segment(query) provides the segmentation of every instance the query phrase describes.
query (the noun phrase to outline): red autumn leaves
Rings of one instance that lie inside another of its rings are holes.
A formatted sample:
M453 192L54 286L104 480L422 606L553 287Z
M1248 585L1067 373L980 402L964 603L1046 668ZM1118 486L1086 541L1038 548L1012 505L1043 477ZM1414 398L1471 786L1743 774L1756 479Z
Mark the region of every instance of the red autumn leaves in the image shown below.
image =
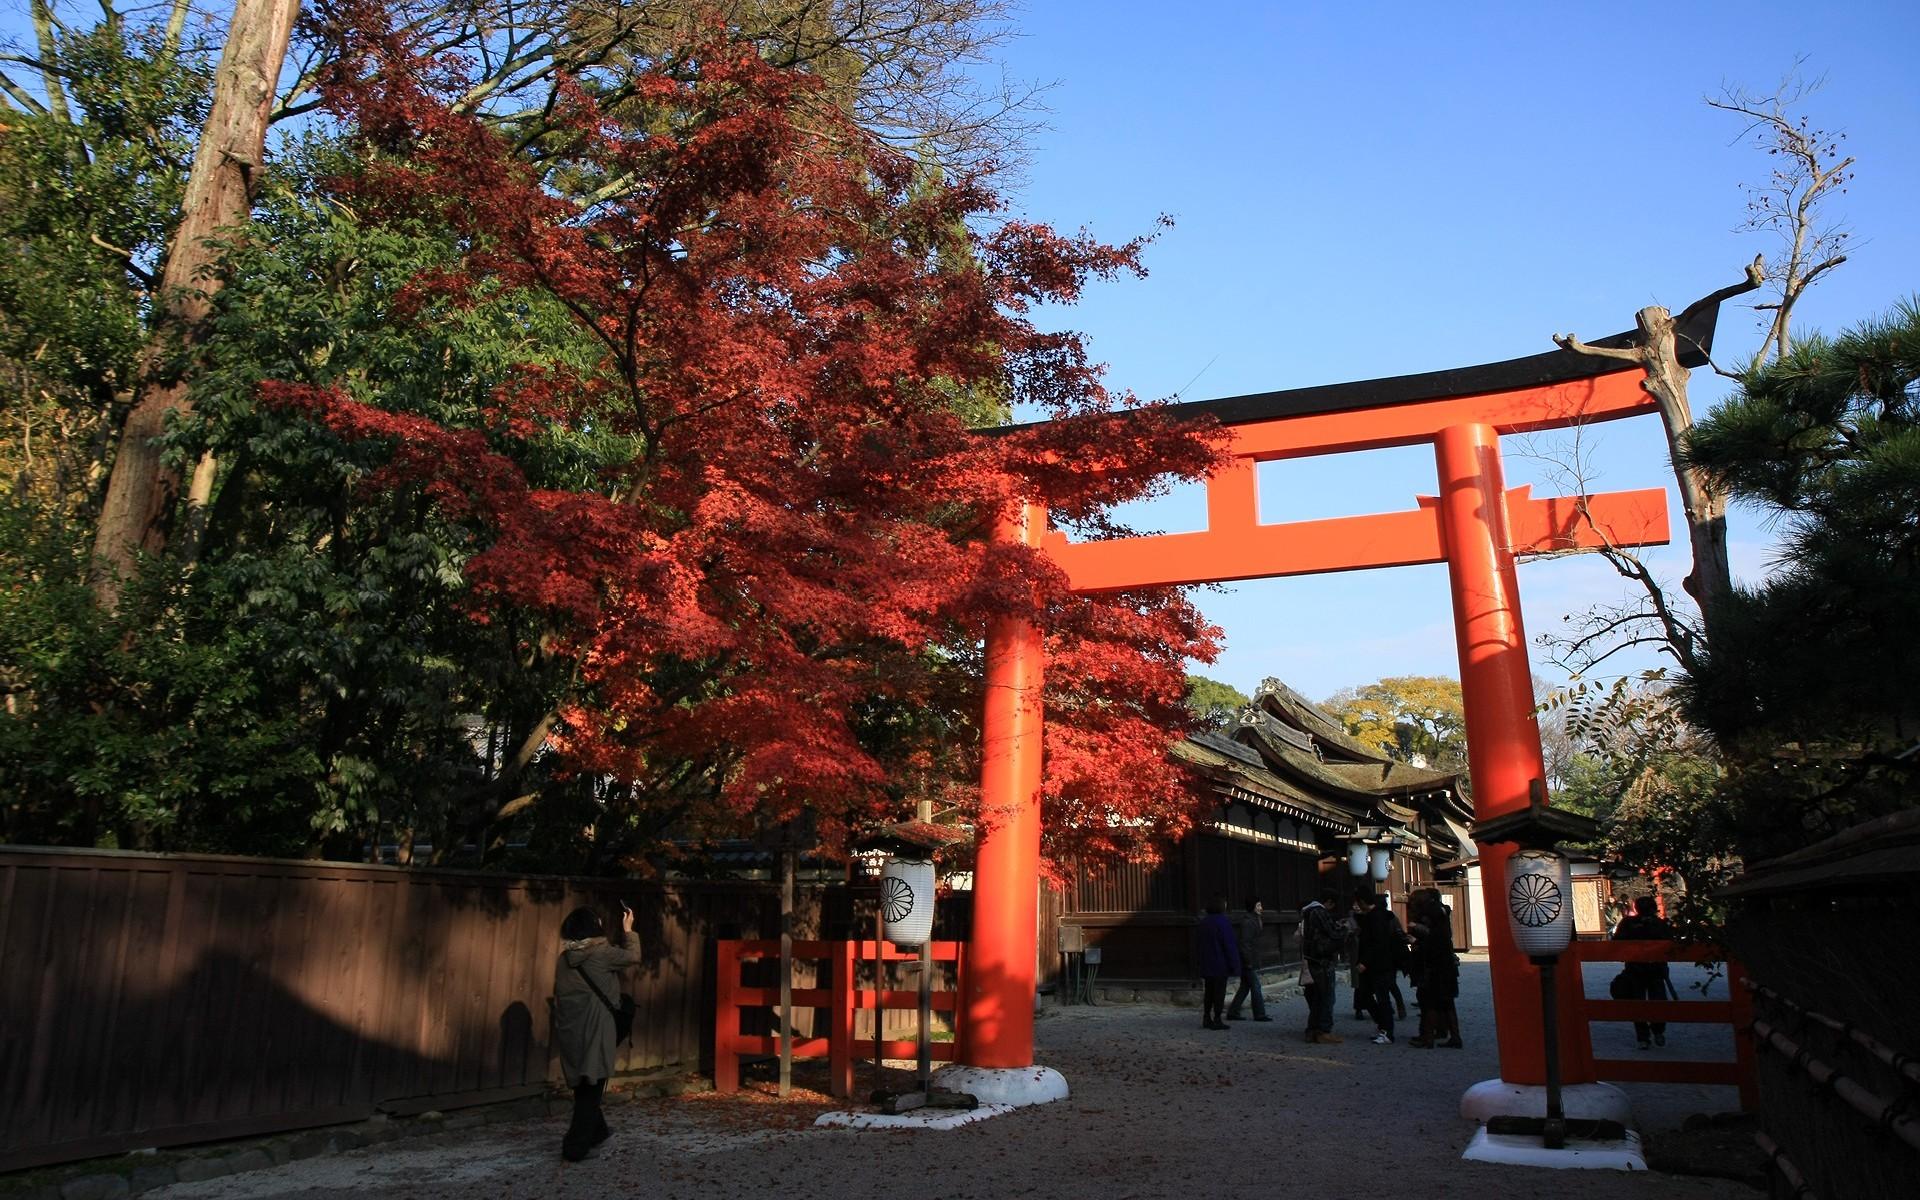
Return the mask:
M340 185L367 220L437 223L461 248L458 265L406 282L402 310L418 315L514 289L562 304L596 347L591 370L530 361L461 420L435 421L332 389L269 384L266 401L307 411L341 437L392 447L370 486L412 489L476 532L466 571L477 620L511 609L545 629L540 646L573 666L552 741L568 769L636 780L639 805L670 764L698 764L716 804L687 818L702 827L811 811L829 842L924 793L974 805L979 640L990 615L1019 612L1048 629L1048 823L1051 852L1134 852L1186 827L1196 803L1164 752L1185 727L1184 658L1210 658L1213 632L1175 592L1076 597L1040 555L985 542L992 514L1015 497L1046 502L1058 518L1089 518L1169 477L1203 474L1217 453L1212 436L1148 411L1120 414L1076 336L1037 329L1033 306L1074 300L1088 279L1138 269L1139 243L1115 247L992 216L998 203L979 179L943 179L879 144L822 102L807 75L776 70L721 34L652 63L617 89L592 76L568 84L538 130L459 110L465 74L371 25L368 13L324 89L332 110L364 144L365 166ZM521 448L546 429L618 439L632 449L585 487L543 484ZM959 411L1021 402L1045 410L1052 424L995 436L970 432Z

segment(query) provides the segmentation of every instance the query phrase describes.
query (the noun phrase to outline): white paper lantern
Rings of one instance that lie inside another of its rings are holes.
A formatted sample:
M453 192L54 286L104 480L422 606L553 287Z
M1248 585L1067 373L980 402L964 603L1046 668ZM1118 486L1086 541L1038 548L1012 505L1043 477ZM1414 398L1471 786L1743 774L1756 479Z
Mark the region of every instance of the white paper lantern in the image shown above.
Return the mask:
M1370 870L1371 878L1377 882L1385 882L1389 877L1391 866L1391 851L1384 847L1376 847L1371 850L1371 865Z
M1566 857L1546 850L1522 850L1511 855L1506 866L1507 902L1510 924L1517 947L1528 956L1552 957L1565 951L1574 937L1570 866Z
M1349 844L1349 865L1350 873L1355 876L1361 876L1366 874L1368 869L1368 847L1362 842L1356 841Z
M891 859L883 869L881 885L881 903L886 937L901 948L912 949L926 942L931 935L934 906L935 872L931 861Z

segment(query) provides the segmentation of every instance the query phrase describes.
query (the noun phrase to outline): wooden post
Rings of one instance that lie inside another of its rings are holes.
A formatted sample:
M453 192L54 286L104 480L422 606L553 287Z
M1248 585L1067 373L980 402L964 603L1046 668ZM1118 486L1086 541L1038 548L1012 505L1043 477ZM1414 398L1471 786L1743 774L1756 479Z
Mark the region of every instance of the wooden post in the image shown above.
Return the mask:
M919 948L918 1041L918 1073L920 1088L923 1094L931 1093L931 1013L932 931L930 927L928 935ZM917 801L916 820L930 824L933 817L933 806L930 798Z
M857 938L850 938L837 944L832 966L832 1026L829 1051L832 1094L840 1098L850 1097L853 1092L853 1049L856 988Z
M1726 962L1734 1041L1736 1069L1741 1108L1745 1112L1758 1112L1759 1106L1756 1054L1753 1029L1753 997L1746 972L1739 963L1729 958Z
M780 980L781 1032L779 1050L779 1072L778 1095L786 1099L791 1089L793 1028L792 1013L793 910L794 900L795 854L789 837L784 839L781 853Z
M739 1087L739 1068L736 1042L739 1026L739 1012L736 996L740 973L739 941L722 940L717 943L716 971L715 1091L722 1094L737 1092Z
M882 996L886 982L886 974L883 947L884 921L882 901L876 897L874 917L873 963L874 967L874 1000L872 1017L874 1049L874 1092L884 1088L884 1010Z

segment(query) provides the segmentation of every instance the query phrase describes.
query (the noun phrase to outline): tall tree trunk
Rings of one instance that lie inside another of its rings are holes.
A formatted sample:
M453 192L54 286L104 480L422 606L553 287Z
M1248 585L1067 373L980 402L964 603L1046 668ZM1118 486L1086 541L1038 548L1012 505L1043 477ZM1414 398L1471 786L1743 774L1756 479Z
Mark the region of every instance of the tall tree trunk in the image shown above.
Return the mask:
M1691 304L1676 319L1665 307L1649 306L1635 314L1641 336L1636 346L1590 346L1572 335L1554 335L1552 340L1564 349L1586 355L1633 363L1645 371L1644 389L1658 402L1687 524L1693 567L1682 584L1699 608L1699 631L1710 643L1716 622L1733 590L1727 544L1726 501L1704 473L1685 464L1681 448L1693 423L1688 395L1689 369L1681 363L1678 330L1685 328L1696 314L1761 287L1765 278L1763 257L1756 257L1746 269L1744 279ZM1690 668L1694 649L1691 636L1674 646L1676 657ZM1639 581L1652 592L1657 588L1643 572ZM1665 612L1663 596L1654 594L1655 604Z
M94 546L91 583L100 605L112 610L141 550L154 555L166 549L168 521L180 490L180 473L162 465L156 440L165 430L169 414L190 409L187 379L168 376L160 369L169 348L196 340L221 281L212 270L217 253L208 240L223 229L247 222L277 83L299 8L299 0L238 0L215 80L213 100L192 165L182 205L182 218L169 247L160 295L165 308L141 354L139 392L120 436ZM196 473L210 486L213 464L206 461Z
M1693 567L1682 583L1699 608L1702 629L1709 641L1732 586L1727 541L1726 500L1700 470L1684 464L1683 442L1693 423L1688 394L1689 369L1680 364L1675 335L1676 321L1664 307L1650 306L1636 313L1637 324L1644 337L1645 390L1658 401L1688 530Z

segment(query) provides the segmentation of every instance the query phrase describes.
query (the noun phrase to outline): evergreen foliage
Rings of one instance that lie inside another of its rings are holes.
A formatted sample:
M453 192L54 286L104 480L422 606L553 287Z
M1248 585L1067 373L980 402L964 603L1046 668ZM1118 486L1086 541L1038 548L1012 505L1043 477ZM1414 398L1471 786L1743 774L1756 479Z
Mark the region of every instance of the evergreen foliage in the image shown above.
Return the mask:
M1779 567L1765 583L1741 592L1686 690L1691 714L1724 742L1828 740L1911 741L1920 736L1920 706L1914 682L1920 670L1920 540L1920 307L1912 300L1835 338L1802 337L1788 354L1749 373L1738 393L1696 427L1686 446L1688 459L1709 472L1735 501L1757 509L1782 532Z

